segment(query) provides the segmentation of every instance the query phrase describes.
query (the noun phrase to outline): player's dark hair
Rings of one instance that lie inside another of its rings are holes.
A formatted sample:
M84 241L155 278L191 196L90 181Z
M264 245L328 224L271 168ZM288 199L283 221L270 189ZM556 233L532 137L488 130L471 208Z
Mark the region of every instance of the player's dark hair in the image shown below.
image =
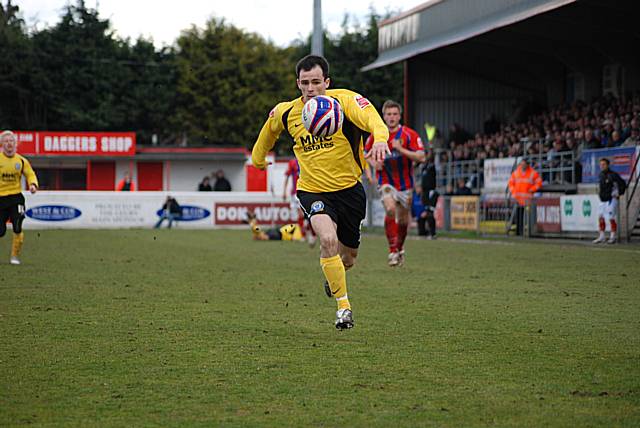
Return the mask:
M324 57L316 55L307 55L300 60L296 65L296 74L297 78L299 78L301 70L308 71L312 70L316 65L321 67L324 79L327 79L329 75L329 65L327 61Z
M402 116L403 110L402 106L398 102L391 100L386 100L382 107L382 109L383 115L387 108L396 108L398 109L400 114L401 114Z
M608 158L604 158L604 157L599 160L602 161L606 162L606 163L609 167L610 163L610 162Z

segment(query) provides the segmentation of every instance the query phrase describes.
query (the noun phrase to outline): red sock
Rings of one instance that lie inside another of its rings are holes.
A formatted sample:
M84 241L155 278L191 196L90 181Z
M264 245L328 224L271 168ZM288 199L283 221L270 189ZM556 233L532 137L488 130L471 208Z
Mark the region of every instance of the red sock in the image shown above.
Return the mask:
M617 224L615 220L613 219L611 219L610 222L611 227L611 231L612 233L616 233L617 229Z
M396 222L395 217L385 216L385 231L386 235L389 245L389 252L397 252L398 228L398 226Z
M402 251L403 249L403 245L405 241L407 235L408 229L408 224L406 224L398 223L397 227L398 227L397 245L398 251Z
M606 227L606 224L604 218L600 217L599 220L599 230L602 232L604 232Z

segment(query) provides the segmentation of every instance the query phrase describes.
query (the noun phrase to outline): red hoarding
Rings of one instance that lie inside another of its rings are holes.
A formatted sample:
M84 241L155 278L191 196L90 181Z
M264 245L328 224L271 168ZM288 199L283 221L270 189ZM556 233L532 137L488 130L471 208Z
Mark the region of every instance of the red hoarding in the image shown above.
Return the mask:
M15 131L18 143L18 149L17 149L19 153L27 155L36 153L36 141L37 137L36 132Z
M561 232L561 224L560 201L560 197L543 197L535 199L536 209L536 225L538 230L542 232Z
M136 142L135 133L109 132L65 132L39 131L35 132L17 131L18 141L18 153L25 155L45 155L66 156L135 156Z

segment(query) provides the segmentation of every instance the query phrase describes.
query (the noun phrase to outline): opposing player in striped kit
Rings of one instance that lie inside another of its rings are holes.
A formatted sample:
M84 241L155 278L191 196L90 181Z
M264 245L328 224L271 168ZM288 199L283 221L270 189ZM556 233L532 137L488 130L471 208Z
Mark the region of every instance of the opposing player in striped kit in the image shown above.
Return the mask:
M401 104L388 99L383 105L382 110L383 118L389 130L388 146L391 153L383 162L370 162L377 176L378 188L385 211L385 230L389 247L388 263L390 267L401 266L404 262L404 242L407 235L411 215L412 195L414 184L414 162L420 163L424 162L426 157L423 144L417 132L410 128L400 124L402 109ZM370 137L365 146L365 153L371 149L373 141ZM365 171L369 180L374 180L368 167Z
M0 144L2 148L0 155L0 238L6 234L8 220L12 222L13 236L10 264L20 265L20 256L24 239L24 233L21 229L25 214L25 199L22 193L21 182L23 174L26 179L31 193L36 193L38 186L37 178L28 160L17 153L17 137L12 131L5 131L0 134Z

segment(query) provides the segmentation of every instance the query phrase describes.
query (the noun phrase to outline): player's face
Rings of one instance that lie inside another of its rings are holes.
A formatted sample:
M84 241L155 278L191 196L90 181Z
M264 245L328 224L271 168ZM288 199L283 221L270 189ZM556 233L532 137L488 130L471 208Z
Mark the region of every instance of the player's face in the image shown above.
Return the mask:
M310 70L300 70L299 78L297 80L297 85L301 92L303 100L305 103L310 99L318 95L324 95L329 86L330 80L329 78L324 78L321 66L317 65Z
M400 122L400 110L395 107L390 107L384 110L383 119L388 127L388 128L393 130L397 128Z
M601 171L605 171L608 170L609 165L605 161L601 161L599 162Z
M10 157L14 155L16 151L16 141L14 136L10 135L5 135L1 137L0 143L2 146L3 152L6 156Z

